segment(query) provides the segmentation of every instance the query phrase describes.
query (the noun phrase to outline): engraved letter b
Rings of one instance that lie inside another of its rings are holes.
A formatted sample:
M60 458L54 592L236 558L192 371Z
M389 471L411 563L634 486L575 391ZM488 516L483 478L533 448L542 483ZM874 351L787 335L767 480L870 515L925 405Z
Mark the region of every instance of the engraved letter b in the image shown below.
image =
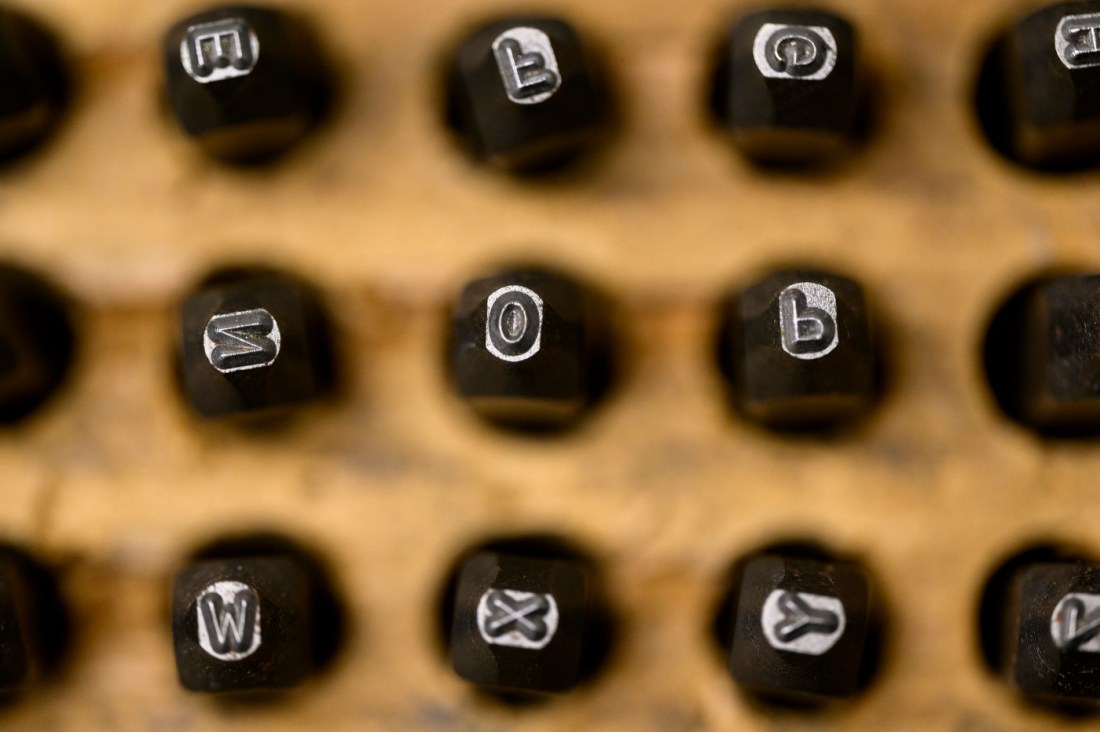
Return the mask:
M811 360L825 356L836 347L838 338L835 314L835 296L826 288L814 285L811 292L806 292L797 284L784 289L779 298L779 307L781 342L783 350L790 355L805 360Z

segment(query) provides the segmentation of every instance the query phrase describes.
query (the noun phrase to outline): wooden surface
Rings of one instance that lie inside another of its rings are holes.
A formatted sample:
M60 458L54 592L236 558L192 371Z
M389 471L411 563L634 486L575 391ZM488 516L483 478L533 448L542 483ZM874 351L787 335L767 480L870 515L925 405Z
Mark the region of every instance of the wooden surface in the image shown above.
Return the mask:
M980 664L974 619L982 581L1002 556L1037 538L1057 537L1100 550L1100 445L1043 443L998 416L984 387L977 347L992 307L1020 277L1053 263L1100 267L1100 176L1038 177L1011 168L986 149L972 119L969 90L986 35L1019 6L1005 0L834 0L861 30L880 83L881 115L872 144L843 170L827 176L767 176L747 167L706 123L701 106L708 54L736 5L725 0L550 3L603 46L622 113L622 126L602 154L567 178L522 183L472 166L439 125L439 57L466 25L508 6L474 0L304 3L342 72L343 102L330 123L277 168L240 172L209 164L174 128L158 104L158 42L164 28L194 7L175 0L34 0L31 8L64 36L78 77L78 97L65 125L46 149L0 175L0 236L4 253L53 275L80 303L81 354L68 388L29 424L0 436L0 532L57 563L76 621L72 653L61 674L0 710L0 728L17 730L596 730L1100 730L1100 721L1064 720L1024 707ZM624 371L609 401L579 430L562 439L522 439L482 428L450 394L441 369L447 298L482 265L525 254L586 274L616 298ZM768 264L798 260L834 266L862 280L873 298L891 347L890 390L872 419L853 435L831 441L773 439L736 420L726 407L710 352L716 298ZM435 597L454 555L487 534L553 530L584 544L599 560L622 623L618 648L596 683L549 705L518 712L478 700L449 670L435 642ZM188 551L223 532L256 527L279 530L315 546L334 569L353 627L330 672L273 705L231 708L181 690L175 680L167 613L168 580ZM891 610L886 662L873 688L852 705L824 715L762 714L737 696L707 630L728 563L762 542L793 536L816 538L863 557L880 582ZM285 266L317 281L338 313L348 381L341 400L312 409L282 433L258 435L199 423L186 414L171 376L173 309L192 282L215 264L244 258Z

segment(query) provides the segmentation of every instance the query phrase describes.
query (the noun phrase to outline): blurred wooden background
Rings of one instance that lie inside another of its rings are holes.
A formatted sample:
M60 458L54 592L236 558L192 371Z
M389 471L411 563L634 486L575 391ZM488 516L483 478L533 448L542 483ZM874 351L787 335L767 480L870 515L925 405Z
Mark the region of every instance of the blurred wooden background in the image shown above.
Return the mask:
M341 74L342 100L332 120L279 166L240 172L205 161L164 115L159 94L159 41L164 29L196 6L177 0L36 0L24 4L63 36L77 80L75 105L50 145L0 174L0 252L52 275L81 305L79 362L66 390L28 424L0 435L0 532L57 564L76 621L71 655L61 674L0 709L0 728L16 730L561 730L975 730L1100 729L1098 720L1064 720L1024 707L982 667L976 644L975 608L983 580L1002 557L1036 538L1058 537L1100 550L1099 445L1043 443L999 417L985 389L977 350L990 311L1019 278L1053 263L1100 267L1100 176L1043 177L1020 172L992 154L976 132L971 85L987 36L1020 6L1006 0L833 0L862 31L867 60L878 76L880 117L870 146L840 171L812 176L762 174L743 163L703 115L707 61L728 20L748 6L728 0L504 3L479 0L298 3L315 23ZM464 279L489 262L535 257L583 273L614 295L623 342L620 379L606 403L577 431L557 440L515 437L481 427L449 393L441 367L446 303ZM586 546L602 565L622 626L617 650L595 683L546 706L516 712L479 700L447 669L434 632L436 594L454 555L486 535L556 531ZM890 347L890 390L871 420L842 440L783 440L761 433L730 415L712 357L714 305L720 294L773 262L820 263L857 276L872 297ZM314 546L332 566L353 627L331 670L276 704L230 707L182 691L175 680L167 608L169 578L188 552L220 533L255 528L275 529ZM886 663L866 696L826 715L763 714L738 697L708 631L727 565L760 543L793 536L815 538L862 557L879 580L891 610ZM623 122L605 150L566 177L524 183L471 165L440 123L439 63L467 25L490 15L530 8L561 12L605 52ZM286 266L323 286L339 321L347 380L341 399L309 410L280 433L257 434L197 422L187 415L172 378L173 310L190 284L216 264L243 259Z

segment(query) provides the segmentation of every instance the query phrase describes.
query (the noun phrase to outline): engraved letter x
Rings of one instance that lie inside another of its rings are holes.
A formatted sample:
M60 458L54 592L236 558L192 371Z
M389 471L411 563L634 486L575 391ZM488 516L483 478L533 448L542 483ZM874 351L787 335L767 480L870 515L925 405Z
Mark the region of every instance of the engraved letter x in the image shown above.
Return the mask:
M518 630L526 637L531 640L538 640L546 633L545 623L541 622L541 617L545 615L549 608L547 601L543 596L536 596L514 605L508 597L500 592L494 592L488 600L495 610L487 628L491 635L499 635L511 625L515 624Z

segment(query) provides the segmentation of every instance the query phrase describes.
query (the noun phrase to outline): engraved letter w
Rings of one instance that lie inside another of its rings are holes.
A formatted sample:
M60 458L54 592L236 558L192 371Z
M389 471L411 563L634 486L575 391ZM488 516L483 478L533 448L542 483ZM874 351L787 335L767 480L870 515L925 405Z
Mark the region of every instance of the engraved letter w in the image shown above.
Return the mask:
M198 602L199 610L208 633L212 649L217 653L246 652L252 647L257 605L253 592L241 591L235 595L232 605L227 607L222 597L213 591L202 596Z

